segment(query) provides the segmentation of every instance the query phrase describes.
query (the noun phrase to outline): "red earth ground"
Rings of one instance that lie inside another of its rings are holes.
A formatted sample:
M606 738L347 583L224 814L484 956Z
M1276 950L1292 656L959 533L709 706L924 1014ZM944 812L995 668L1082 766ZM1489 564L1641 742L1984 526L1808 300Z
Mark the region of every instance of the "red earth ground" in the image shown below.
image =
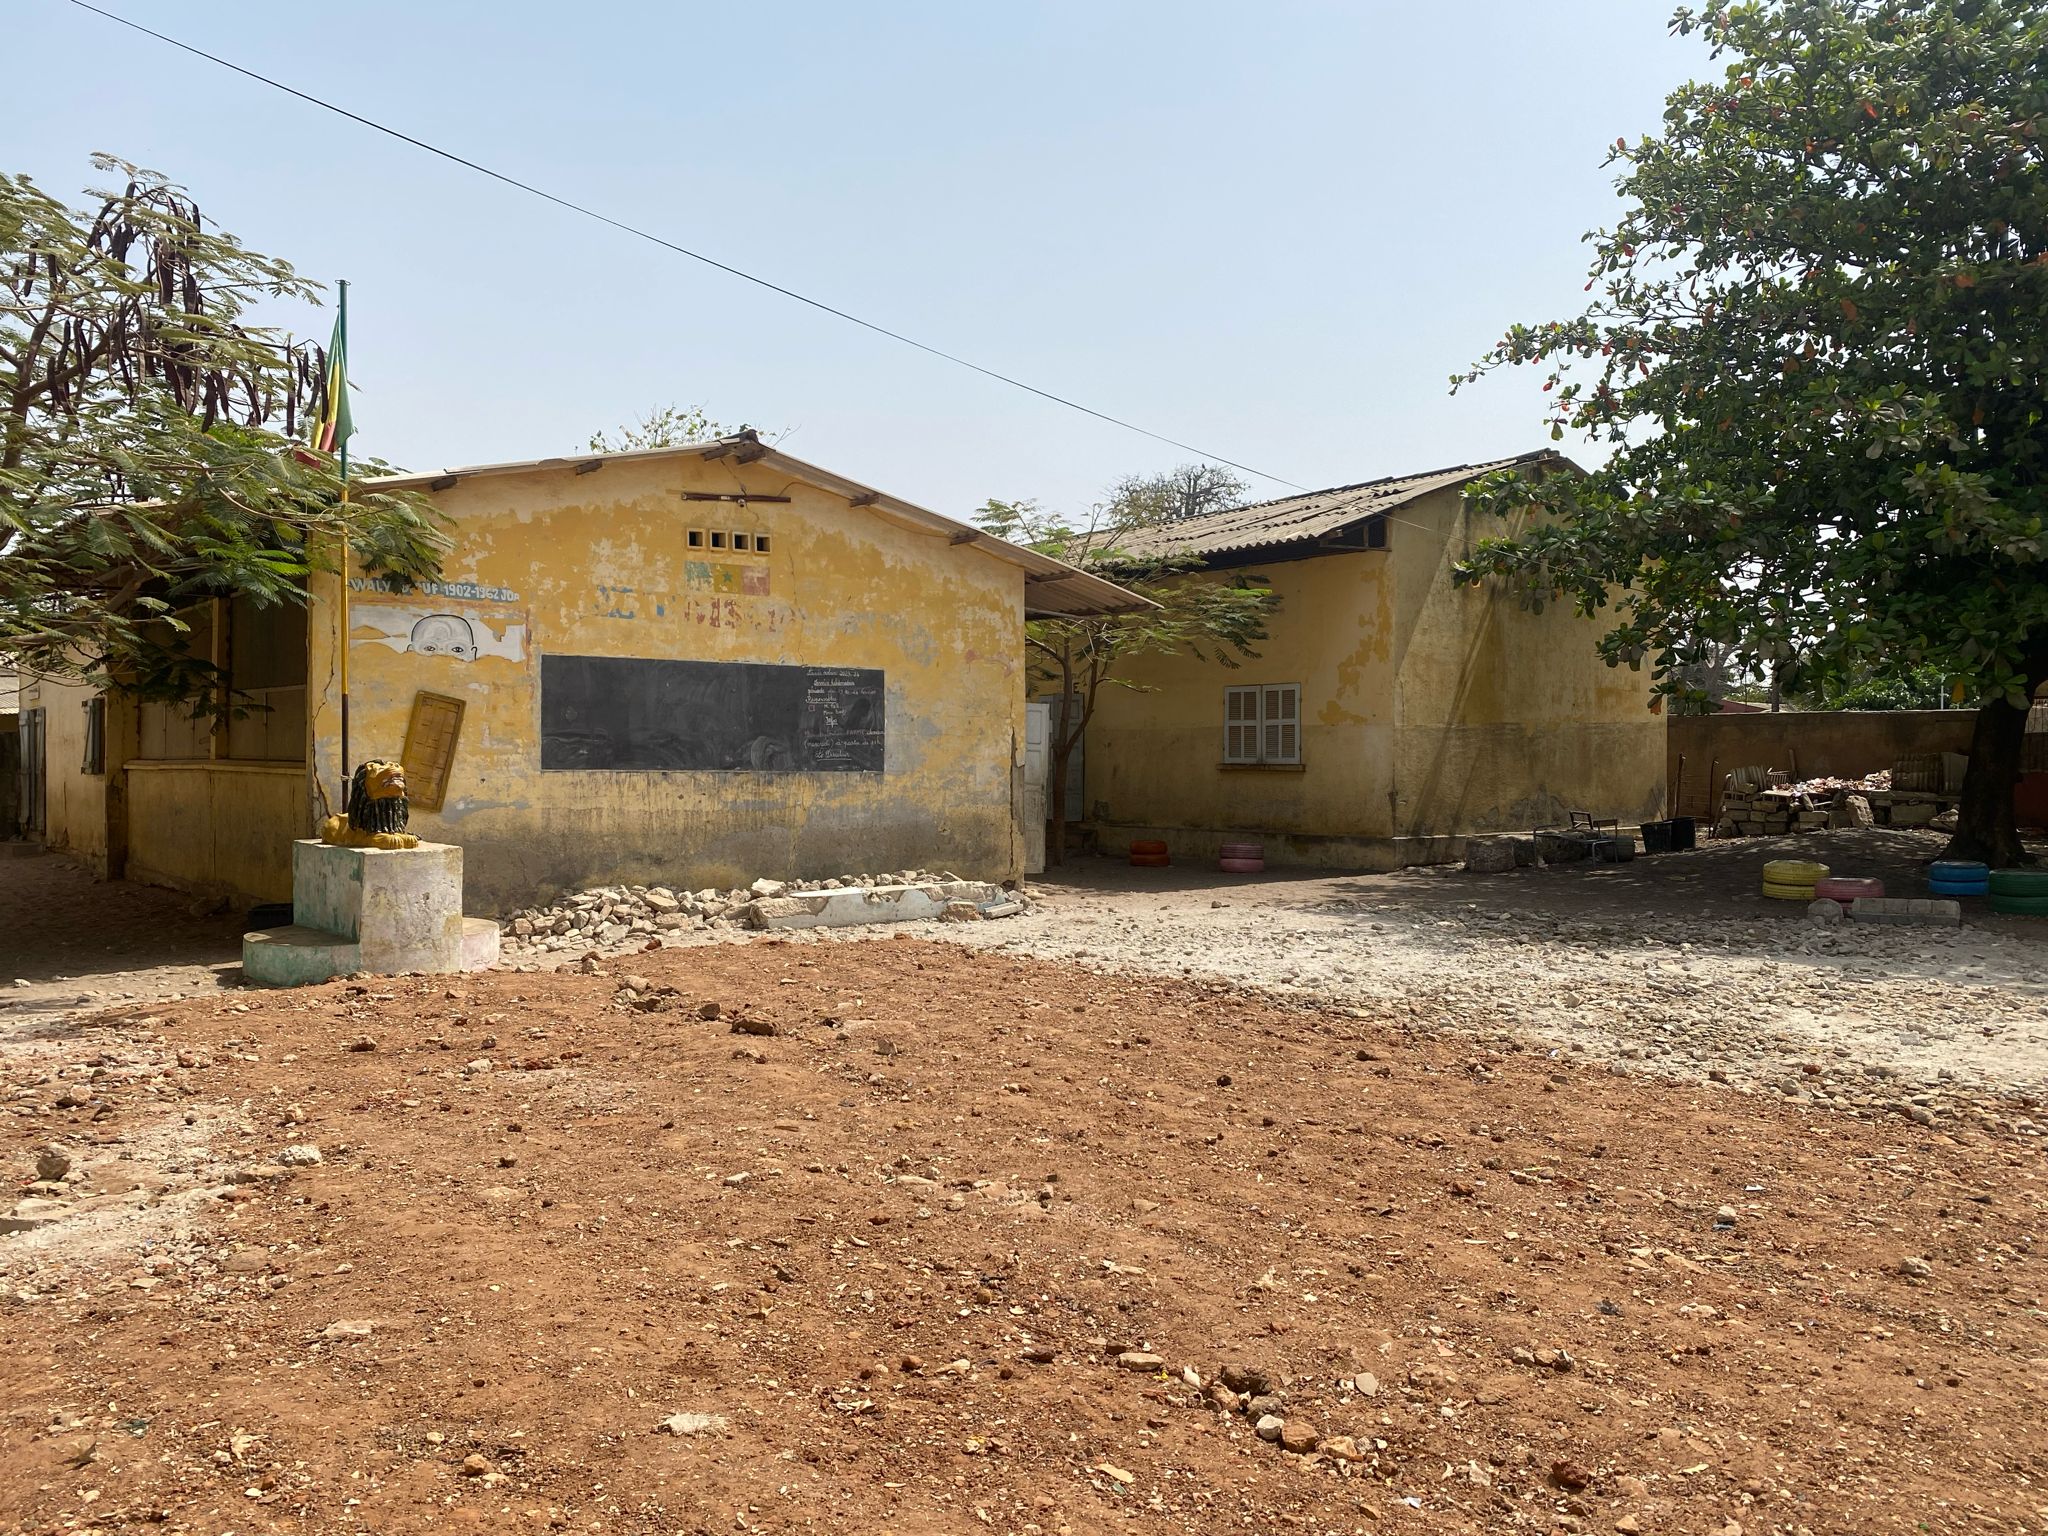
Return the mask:
M1277 1003L1215 984L1122 978L907 939L827 946L767 942L647 954L589 974L493 974L216 995L99 1016L12 1068L0 1157L26 1181L42 1145L63 1142L126 1223L68 1241L63 1225L0 1240L0 1530L27 1532L1059 1532L2048 1531L2048 1324L2035 1250L2045 1203L2038 1144L1631 1076L1487 1035ZM1267 1378L1292 1451L1208 1391L1220 1368ZM289 1171L278 1154L307 1142L324 1160Z

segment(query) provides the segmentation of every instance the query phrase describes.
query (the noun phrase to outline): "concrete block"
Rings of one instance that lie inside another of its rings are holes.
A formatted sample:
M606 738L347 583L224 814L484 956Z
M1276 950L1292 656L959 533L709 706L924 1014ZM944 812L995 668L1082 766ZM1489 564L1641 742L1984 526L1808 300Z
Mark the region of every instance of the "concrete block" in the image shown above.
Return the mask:
M299 924L244 934L242 957L245 982L254 986L279 987L314 985L365 969L359 945L332 932Z
M1518 862L1513 842L1507 839L1470 838L1466 843L1464 868L1469 872L1487 874L1506 872L1514 868Z
M464 917L462 921L461 940L461 970L476 971L489 969L497 964L500 956L501 931L499 925L492 919Z
M1915 898L1882 898L1862 897L1849 904L1849 914L1855 921L1905 925L1957 926L1961 920L1961 904L1955 900Z
M495 922L462 917L462 850L456 845L425 843L407 850L348 849L305 838L293 844L294 925L244 935L244 980L263 986L310 985L355 972L444 974L486 968L497 961L499 932Z
M1538 831L1534 836L1539 853L1545 863L1573 862L1587 858L1590 852L1590 840L1568 832L1550 831Z
M854 926L871 923L938 919L946 916L948 905L961 901L982 909L1008 900L1000 886L982 882L958 881L919 885L825 890L750 901L741 912L748 927L766 930Z

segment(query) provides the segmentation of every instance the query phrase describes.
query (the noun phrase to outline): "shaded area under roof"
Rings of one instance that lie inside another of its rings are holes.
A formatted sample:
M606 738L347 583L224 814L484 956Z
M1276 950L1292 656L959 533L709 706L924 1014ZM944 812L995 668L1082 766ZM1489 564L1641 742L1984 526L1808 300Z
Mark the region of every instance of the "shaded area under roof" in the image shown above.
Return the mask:
M1556 450L1543 449L1508 458L1329 488L1231 509L1132 533L1117 541L1118 554L1145 557L1172 554L1200 556L1316 540L1373 515L1388 513L1435 491L1464 484L1486 474L1516 466L1568 462Z
M467 479L567 470L588 473L613 463L684 457L707 459L731 458L737 464L756 464L842 497L883 517L977 548L1024 571L1026 613L1034 617L1101 617L1156 608L1150 600L1070 564L1008 542L976 528L860 484L775 449L749 431L706 442L611 453L589 453L366 478L362 485L381 490L438 491Z

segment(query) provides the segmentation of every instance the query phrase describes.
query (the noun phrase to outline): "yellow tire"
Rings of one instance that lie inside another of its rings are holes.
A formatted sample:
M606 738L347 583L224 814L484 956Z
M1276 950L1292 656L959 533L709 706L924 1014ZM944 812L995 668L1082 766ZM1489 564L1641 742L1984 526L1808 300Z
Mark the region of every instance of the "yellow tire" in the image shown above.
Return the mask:
M1805 860L1773 860L1765 863L1762 870L1762 878L1765 883L1783 886L1811 887L1819 880L1828 878L1830 871L1827 865Z
M1802 886L1765 882L1762 887L1763 895L1772 899L1794 900L1809 904L1816 899L1815 889L1812 885Z

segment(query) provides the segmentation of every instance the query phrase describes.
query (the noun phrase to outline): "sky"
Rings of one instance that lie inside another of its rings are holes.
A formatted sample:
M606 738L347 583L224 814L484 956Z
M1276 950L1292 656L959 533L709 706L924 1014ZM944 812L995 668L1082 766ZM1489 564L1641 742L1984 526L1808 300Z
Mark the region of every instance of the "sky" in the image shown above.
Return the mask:
M1204 0L696 4L352 1L343 8L220 0L201 5L98 0L110 9L430 142L950 352L1300 486L1324 487L1548 447L1537 376L1523 369L1450 396L1447 383L1514 323L1565 317L1584 303L1585 232L1618 216L1606 146L1657 128L1667 91L1714 68L1696 41L1670 38L1661 0L1207 4ZM1195 456L984 378L499 184L56 0L0 0L9 51L45 67L15 73L0 108L0 164L72 200L98 181L88 157L100 149L172 176L242 242L323 281L348 278L356 451L414 470L574 452L594 433L673 402L774 434L786 451L951 516L998 496L1083 515L1119 477L1169 468ZM295 305L269 317L324 340L332 317ZM1274 480L1245 475L1255 499L1288 493Z

